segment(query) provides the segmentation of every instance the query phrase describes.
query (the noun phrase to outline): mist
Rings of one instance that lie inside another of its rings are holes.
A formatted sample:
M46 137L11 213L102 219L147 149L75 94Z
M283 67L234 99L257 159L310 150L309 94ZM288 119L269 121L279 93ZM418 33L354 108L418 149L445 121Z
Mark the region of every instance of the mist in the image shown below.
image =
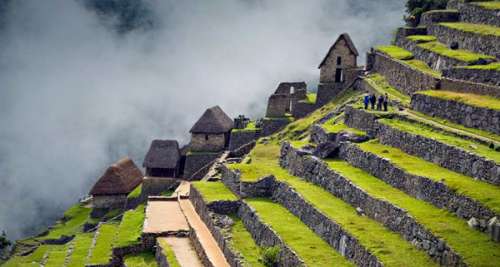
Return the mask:
M114 16L106 17L84 6L81 1L59 0L12 0L1 20L4 24L0 34L0 230L5 230L10 238L16 239L33 234L50 224L70 205L86 194L107 165L128 154L140 166L151 139L178 139L182 144L189 141L189 128L208 106L219 105L231 116L245 114L254 118L263 115L268 97L280 81L306 81L310 89L315 90L319 74L317 65L340 33L348 31L362 55L373 45L390 42L392 31L401 23L405 1L395 0L376 1L364 0L314 0L304 1L278 0L260 1L238 0L232 1L156 0L144 1L154 22L151 27L117 31L114 26L119 18Z

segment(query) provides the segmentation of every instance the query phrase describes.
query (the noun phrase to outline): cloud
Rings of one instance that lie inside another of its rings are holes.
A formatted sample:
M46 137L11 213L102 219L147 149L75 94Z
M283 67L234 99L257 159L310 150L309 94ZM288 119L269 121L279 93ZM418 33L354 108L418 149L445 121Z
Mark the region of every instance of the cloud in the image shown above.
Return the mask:
M374 44L388 42L392 31L400 22L404 6L401 0L374 1L364 0L314 0L308 1L272 0L198 1L150 0L146 2L156 20L153 28L118 34L94 12L84 7L79 1L57 0L13 0L7 11L0 47L0 229L5 229L11 237L16 238L36 232L39 228L48 224L69 205L85 194L105 167L125 155L130 155L139 165L152 138L175 138L188 143L188 129L207 107L218 104L232 116L242 113L254 116L263 115L267 98L280 81L306 80L313 90L318 78L317 65L339 33L348 32L362 53Z

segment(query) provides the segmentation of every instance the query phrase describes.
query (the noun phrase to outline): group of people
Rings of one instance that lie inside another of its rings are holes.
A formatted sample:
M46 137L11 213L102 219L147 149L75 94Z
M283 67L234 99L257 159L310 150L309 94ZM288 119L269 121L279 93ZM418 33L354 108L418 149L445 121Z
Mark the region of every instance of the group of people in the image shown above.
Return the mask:
M383 107L383 111L388 111L388 101L389 101L387 93L385 95L381 95L377 98L378 97L374 94L366 94L364 98L364 108L367 109L369 105L371 105L371 109L375 110L376 105L376 109L381 111Z

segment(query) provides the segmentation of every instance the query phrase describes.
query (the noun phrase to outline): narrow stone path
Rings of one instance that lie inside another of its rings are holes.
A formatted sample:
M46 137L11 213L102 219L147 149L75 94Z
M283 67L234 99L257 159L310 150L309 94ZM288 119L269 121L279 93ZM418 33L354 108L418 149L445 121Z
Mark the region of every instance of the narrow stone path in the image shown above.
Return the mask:
M160 200L148 201L145 218L143 232L146 233L162 233L184 231L189 231L189 226L180 208L179 203L176 199L168 199L166 200Z
M212 165L207 173L201 180L205 181L209 179L217 174L217 169L220 165L224 163L228 157L230 153L230 151L225 151L216 161L213 165L212 163Z
M163 240L169 245L174 253L177 260L179 264L183 267L204 267L198 256L191 243L189 238L185 237L178 237L172 236L170 237L162 237L157 239Z
M182 197L187 197L189 196L190 188L190 183L187 181L182 181L178 187L176 189L173 195L173 196Z

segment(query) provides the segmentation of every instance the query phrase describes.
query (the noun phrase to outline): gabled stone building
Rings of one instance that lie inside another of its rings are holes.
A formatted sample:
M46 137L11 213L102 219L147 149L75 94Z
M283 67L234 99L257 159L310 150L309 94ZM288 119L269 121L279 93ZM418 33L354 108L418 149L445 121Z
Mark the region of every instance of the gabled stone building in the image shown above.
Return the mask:
M90 194L92 197L92 204L94 208L125 208L127 200L127 195L135 189L139 185L142 183L143 175L141 171L130 158L126 157L111 165L92 187Z
M206 110L200 118L190 130L191 136L190 151L195 152L218 152L223 150L229 143L230 132L233 127L233 120L217 105Z
M143 166L146 170L146 176L159 177L167 177L174 178L179 176L180 172L179 166L181 157L178 141L174 140L153 140L150 147L148 152L145 157L143 164Z

